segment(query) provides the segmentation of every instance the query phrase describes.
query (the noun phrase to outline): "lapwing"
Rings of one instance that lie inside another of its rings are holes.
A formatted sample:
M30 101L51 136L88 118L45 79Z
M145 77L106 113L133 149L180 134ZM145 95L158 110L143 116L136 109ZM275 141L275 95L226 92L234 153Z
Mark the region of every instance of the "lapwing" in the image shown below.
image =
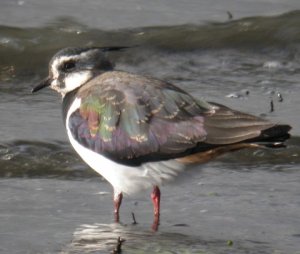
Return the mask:
M289 138L290 125L277 124L263 118L244 113L213 102L207 102L194 97L179 87L159 79L127 72L114 70L114 66L108 59L106 52L124 49L121 47L87 47L83 48L70 47L61 50L53 56L49 64L49 76L33 89L33 93L45 87L49 87L61 94L63 100L62 105L63 118L69 140L75 150L88 165L106 179L113 186L114 214L115 221L119 223L119 211L124 193L130 195L153 187L151 195L154 209L154 221L152 227L154 231L158 229L160 213L160 185L174 178L190 164L203 163L223 153L249 147L259 147L263 146L276 147Z

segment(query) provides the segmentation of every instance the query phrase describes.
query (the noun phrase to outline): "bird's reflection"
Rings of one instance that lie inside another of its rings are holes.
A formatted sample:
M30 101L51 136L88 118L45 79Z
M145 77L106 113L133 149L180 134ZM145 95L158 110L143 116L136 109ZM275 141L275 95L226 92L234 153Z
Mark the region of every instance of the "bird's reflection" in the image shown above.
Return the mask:
M122 247L130 253L134 253L139 250L148 253L160 253L159 251L167 246L171 249L177 249L176 245L181 245L185 241L191 243L192 241L194 245L201 245L206 246L205 242L198 239L193 239L188 236L176 233L168 233L154 232L149 229L149 225L133 224L126 225L118 223L108 224L102 224L97 223L93 224L85 224L76 229L73 235L73 239L71 243L63 253L92 253L96 251L102 253L102 252L107 253L111 252L117 248L122 243L121 249Z
M97 223L93 224L84 224L75 230L71 244L64 249L62 253L74 254L75 253L166 253L227 253L240 253L238 254L249 253L250 249L256 253L270 253L270 245L266 242L253 241L245 239L241 240L217 239L204 239L200 236L193 233L189 234L190 227L187 225L183 226L174 225L167 229L170 232L163 232L163 230L156 232L149 230L149 225L135 224L122 225L117 223L109 224L104 224ZM178 233L178 230L182 231L186 233Z

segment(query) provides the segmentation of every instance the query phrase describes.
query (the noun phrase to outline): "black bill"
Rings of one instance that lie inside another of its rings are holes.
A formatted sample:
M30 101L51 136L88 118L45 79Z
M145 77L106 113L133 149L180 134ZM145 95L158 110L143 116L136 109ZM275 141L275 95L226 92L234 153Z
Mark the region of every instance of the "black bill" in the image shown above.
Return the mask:
M34 93L42 89L51 85L52 79L49 77L46 78L39 84L30 91L33 93Z

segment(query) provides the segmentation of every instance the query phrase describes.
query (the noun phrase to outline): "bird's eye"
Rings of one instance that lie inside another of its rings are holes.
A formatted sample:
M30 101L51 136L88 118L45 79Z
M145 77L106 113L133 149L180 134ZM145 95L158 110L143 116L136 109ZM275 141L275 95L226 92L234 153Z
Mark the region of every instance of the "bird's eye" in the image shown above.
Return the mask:
M73 61L67 61L69 62L65 62L63 65L63 69L64 71L68 71L74 68L75 66L75 62Z

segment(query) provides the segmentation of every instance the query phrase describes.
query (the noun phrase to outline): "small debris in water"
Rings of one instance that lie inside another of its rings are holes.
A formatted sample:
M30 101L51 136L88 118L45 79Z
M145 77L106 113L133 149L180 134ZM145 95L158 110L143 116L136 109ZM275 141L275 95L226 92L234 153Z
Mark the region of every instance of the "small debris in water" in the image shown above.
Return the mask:
M274 112L274 104L273 99L271 99L270 104L270 112Z
M180 224L175 224L172 226L177 227L189 227L189 225L184 223L178 223Z
M233 245L233 241L232 240L228 240L227 242L227 246L232 246Z
M238 92L236 92L226 95L226 97L231 98L238 98L242 99L247 97L248 95L249 97L250 91L246 89L244 89Z
M133 223L131 224L135 225L138 224L135 217L135 215L132 211L131 215L132 214Z
M207 193L207 196L219 196L219 194L215 192L211 192Z
M233 18L233 14L229 11L226 12L228 16L228 20L232 20Z
M115 248L111 253L114 254L121 254L122 252L122 248L121 250L122 244L124 241L125 243L125 239L123 239L120 237L118 237L117 242L117 244Z

